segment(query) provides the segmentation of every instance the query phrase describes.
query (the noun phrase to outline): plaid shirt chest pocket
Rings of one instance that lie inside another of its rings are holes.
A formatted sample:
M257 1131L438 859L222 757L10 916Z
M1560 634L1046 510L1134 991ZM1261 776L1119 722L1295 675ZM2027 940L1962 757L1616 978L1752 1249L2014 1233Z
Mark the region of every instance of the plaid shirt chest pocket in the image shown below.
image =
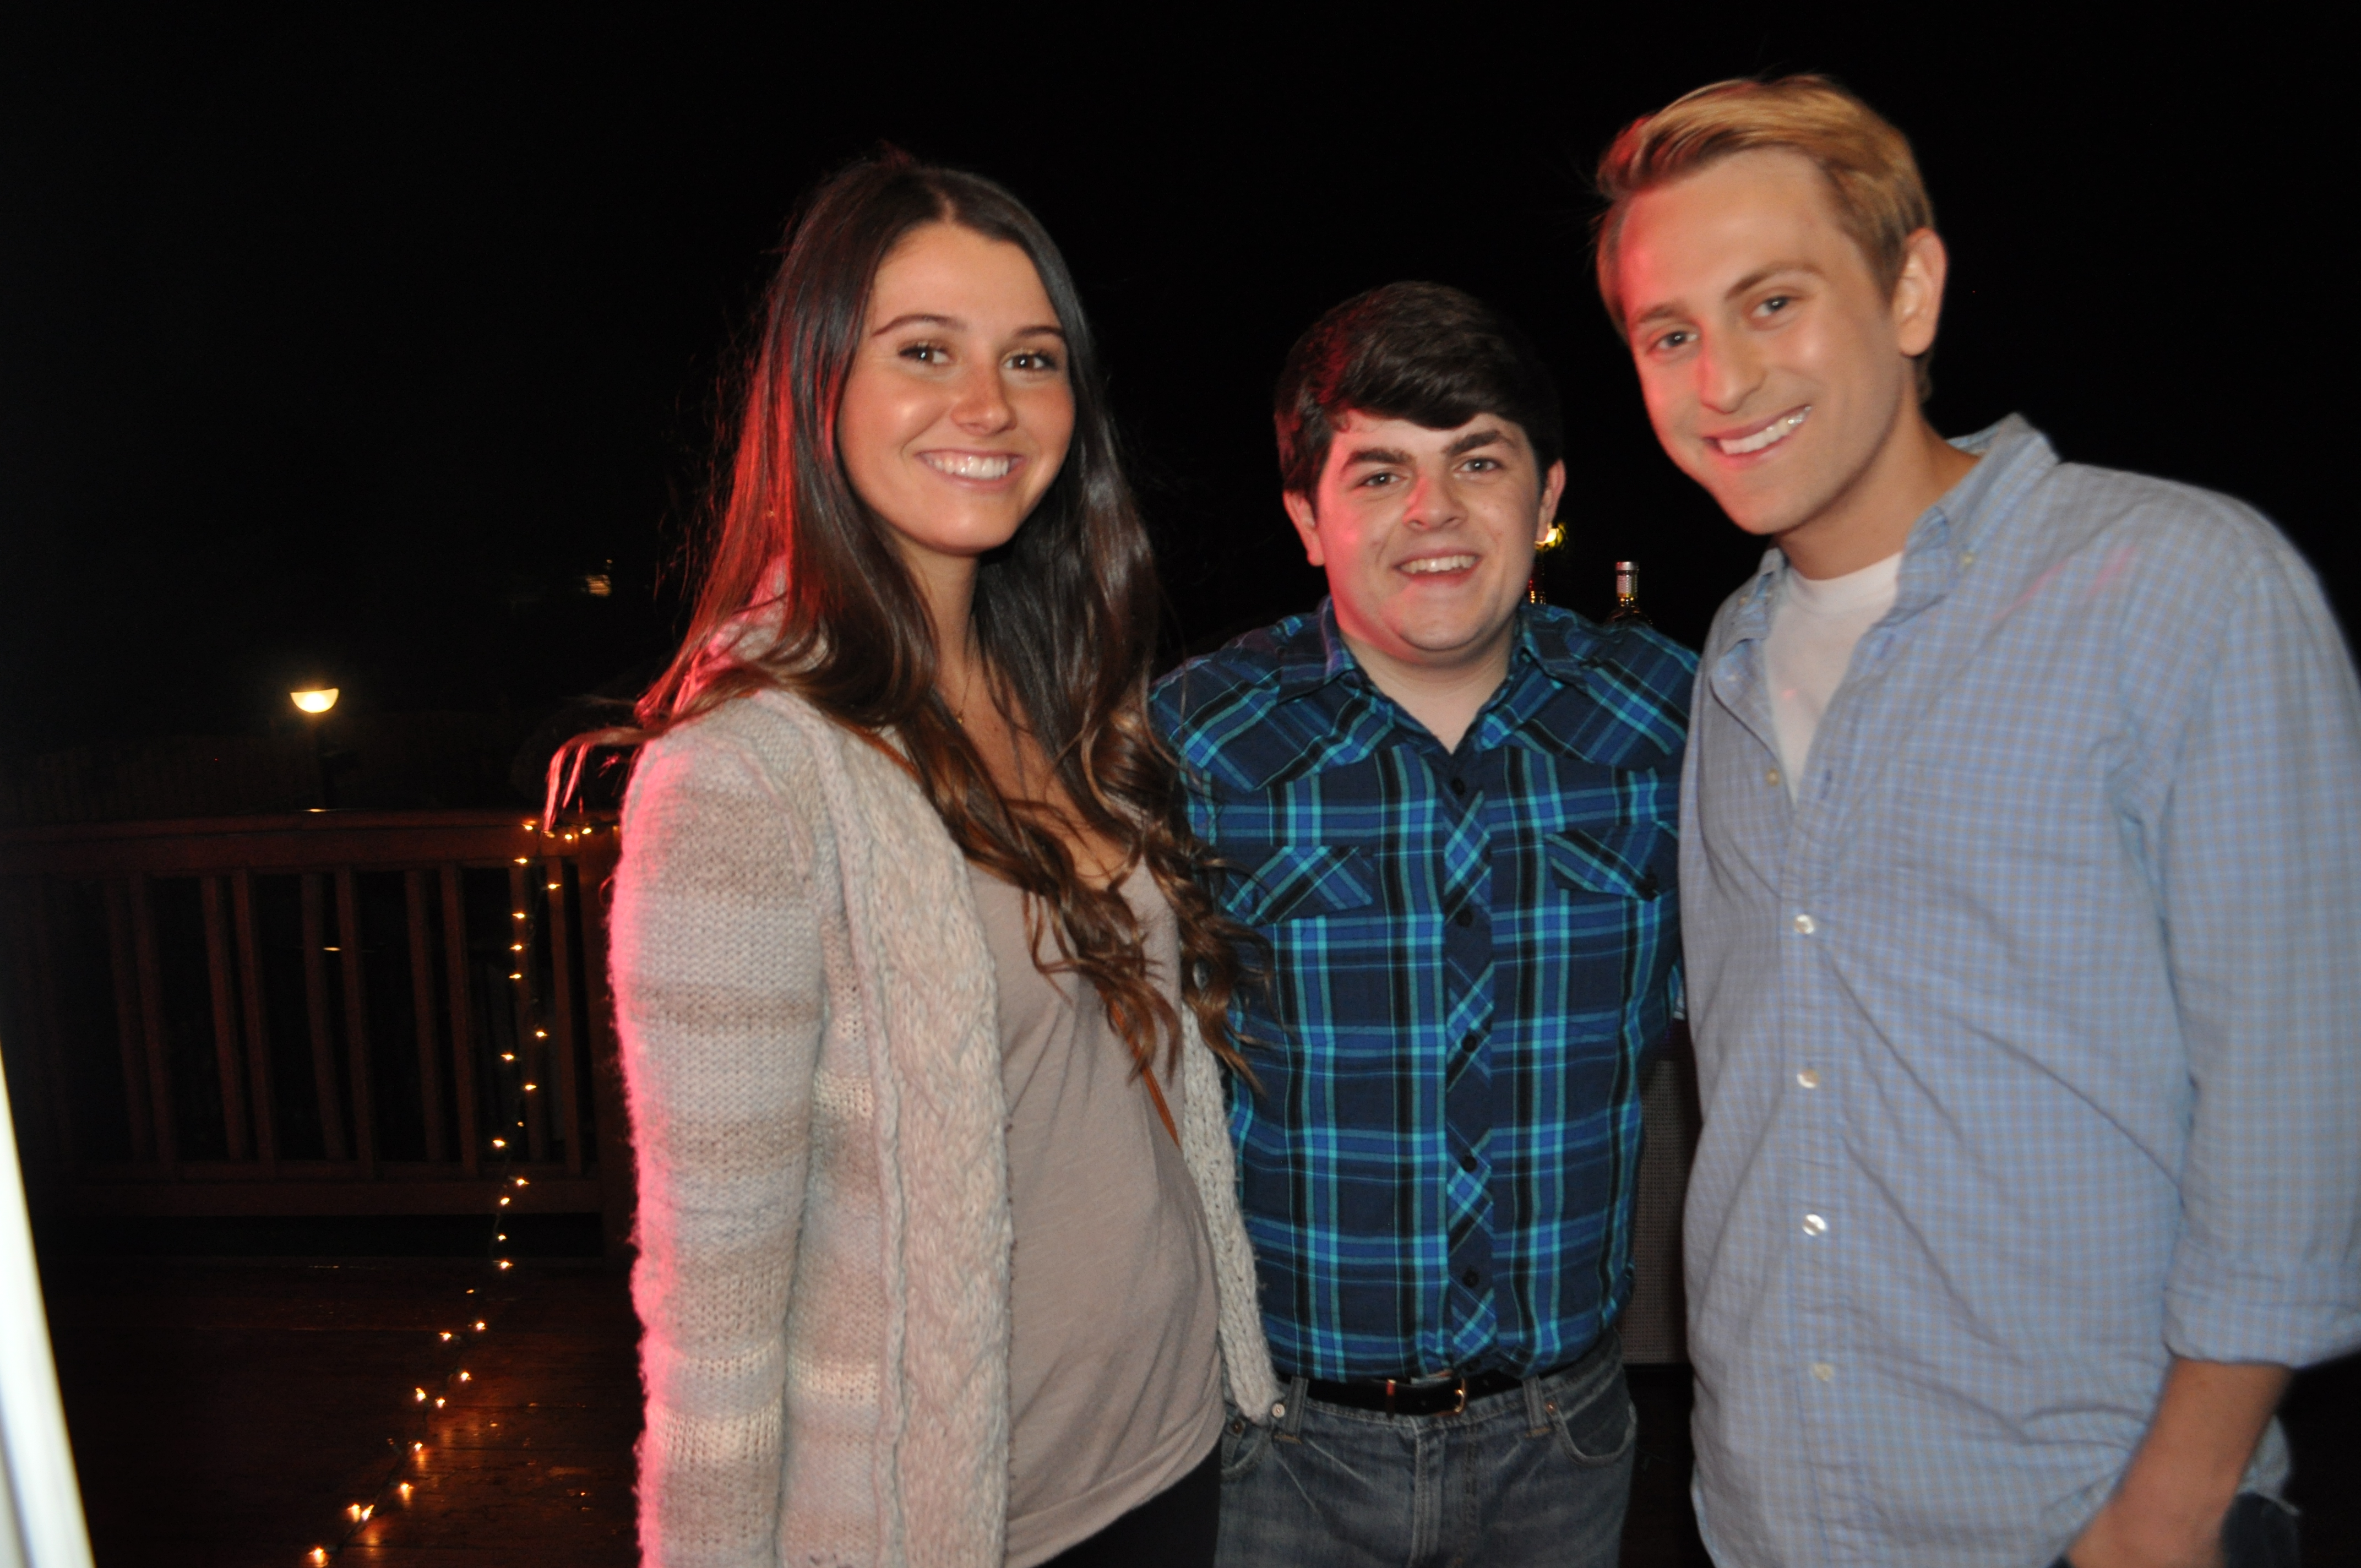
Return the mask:
M1273 927L1300 918L1368 907L1377 900L1377 873L1367 853L1356 847L1309 844L1280 847L1240 879L1233 896L1231 914L1243 923L1258 927Z
M1666 825L1652 822L1574 828L1543 836L1543 849L1553 883L1579 894L1652 901L1674 891L1678 850L1674 831Z
M1660 987L1632 996L1627 963L1645 973L1657 948L1677 931L1677 839L1668 825L1646 821L1572 827L1543 836L1539 845L1548 890L1524 916L1535 928L1521 934L1523 951L1562 955L1528 976L1543 1004L1570 1020L1586 1020L1583 1035L1611 1038L1621 1032L1608 1022L1638 1004L1642 1038L1661 1027L1665 1001Z

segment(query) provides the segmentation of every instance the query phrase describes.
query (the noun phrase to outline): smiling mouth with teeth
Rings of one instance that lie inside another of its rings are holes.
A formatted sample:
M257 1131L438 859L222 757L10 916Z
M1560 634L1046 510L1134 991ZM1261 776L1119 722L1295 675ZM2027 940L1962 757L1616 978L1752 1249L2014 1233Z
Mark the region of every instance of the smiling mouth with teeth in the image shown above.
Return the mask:
M983 480L1005 478L1014 468L1018 461L1014 455L991 455L940 453L921 454L921 461L939 471L956 477Z
M1812 411L1809 404L1776 420L1758 432L1742 438L1708 438L1719 451L1730 455L1743 455L1766 449L1789 435L1806 421Z
M1406 573L1415 575L1431 575L1470 569L1477 565L1477 557L1473 554L1452 555L1423 558L1404 563L1400 569Z

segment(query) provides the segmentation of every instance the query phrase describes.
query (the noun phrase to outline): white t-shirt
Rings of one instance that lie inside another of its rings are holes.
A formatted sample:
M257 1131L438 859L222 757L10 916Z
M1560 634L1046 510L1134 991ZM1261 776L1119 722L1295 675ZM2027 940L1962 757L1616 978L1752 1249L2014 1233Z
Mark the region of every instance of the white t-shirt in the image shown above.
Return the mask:
M1783 576L1765 647L1765 668L1783 777L1792 801L1819 723L1842 680L1858 640L1891 609L1896 597L1901 553L1865 567L1830 579L1806 579L1790 566Z

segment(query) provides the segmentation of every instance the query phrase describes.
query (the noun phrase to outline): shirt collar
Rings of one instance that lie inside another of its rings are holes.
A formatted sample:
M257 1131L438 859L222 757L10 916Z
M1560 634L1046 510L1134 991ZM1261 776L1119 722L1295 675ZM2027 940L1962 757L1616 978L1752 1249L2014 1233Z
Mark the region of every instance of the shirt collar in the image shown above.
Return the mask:
M1341 679L1374 694L1376 689L1354 656L1338 626L1332 597L1323 600L1316 613L1283 641L1277 656L1277 677L1281 700L1291 699ZM1552 618L1546 637L1528 607L1519 606L1515 617L1508 677L1503 681L1503 691L1514 686L1522 669L1533 666L1559 685L1580 680L1580 673L1603 641L1595 628L1575 617Z
M2013 413L1985 429L1951 440L1950 444L1982 459L1921 514L1907 534L1894 613L1907 616L1938 600L1949 591L2025 490L2059 462L2054 450L2044 435L2021 416ZM1732 619L1733 641L1767 636L1772 606L1788 565L1783 551L1774 544L1767 550Z

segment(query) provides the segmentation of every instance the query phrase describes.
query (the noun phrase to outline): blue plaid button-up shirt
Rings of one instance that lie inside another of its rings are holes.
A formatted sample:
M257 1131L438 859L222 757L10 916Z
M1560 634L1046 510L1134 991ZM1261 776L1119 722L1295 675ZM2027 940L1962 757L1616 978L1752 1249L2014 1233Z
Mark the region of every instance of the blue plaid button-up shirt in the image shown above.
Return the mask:
M1192 826L1234 869L1222 894L1228 910L1269 940L1275 962L1268 992L1241 1012L1259 1090L1234 1096L1243 1205L1257 1258L1273 1358L1284 1370L1332 1380L1497 1369L1525 1374L1576 1358L1615 1318L1628 1295L1642 1053L1666 1030L1676 962L1675 824L1692 655L1649 629L1601 629L1561 609L1521 609L1509 676L1452 752L1365 678L1324 605L1181 667L1156 687L1152 712L1184 762Z
M1682 865L1686 974L1704 1113L1686 1230L1700 1526L1718 1563L2015 1568L2053 1560L2103 1504L2146 1431L2170 1358L2305 1365L2361 1343L2361 697L2339 632L2304 563L2252 510L2191 488L2059 462L2041 435L2015 419L1960 444L1982 461L1913 525L1892 610L1859 642L1790 795L1780 781L1762 650L1786 566L1777 551L1721 610L1702 659L1684 807ZM2247 1479L2271 1490L2288 1461L2274 1430Z

